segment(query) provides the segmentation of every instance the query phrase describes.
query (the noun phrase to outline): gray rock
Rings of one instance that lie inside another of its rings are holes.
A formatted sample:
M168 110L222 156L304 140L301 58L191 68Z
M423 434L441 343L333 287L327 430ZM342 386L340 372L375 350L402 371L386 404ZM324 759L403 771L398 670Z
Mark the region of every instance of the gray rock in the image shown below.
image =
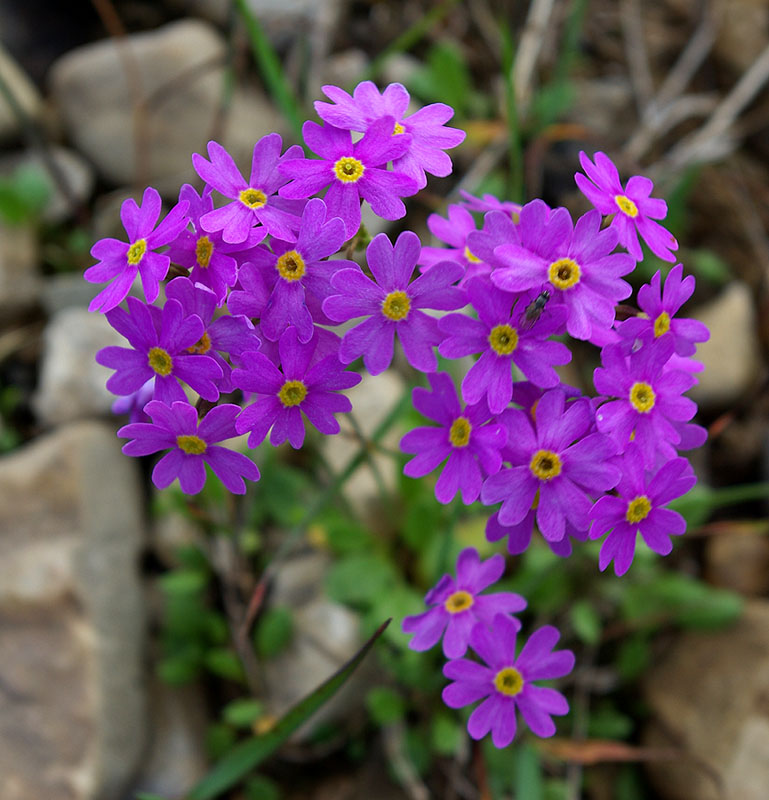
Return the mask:
M748 596L761 596L769 593L769 540L763 531L757 531L751 523L742 524L734 522L731 529L724 530L721 534L707 537L705 549L706 573L708 581L714 585L732 590Z
M0 223L0 318L8 318L17 316L27 310L37 302L42 283L38 263L38 244L34 231L26 226L9 226Z
M403 379L392 369L375 377L364 372L360 384L346 391L353 407L353 413L366 439L370 438L376 429L399 401L406 389ZM395 466L390 456L373 450L371 459L364 462L346 482L343 490L348 501L362 516L370 515L377 503L382 500L377 479L372 469L372 461L388 493L394 491L396 482ZM324 456L335 473L341 471L360 449L361 444L346 414L340 414L339 419L341 430L340 434L325 438L323 445ZM389 449L397 450L402 431L395 425L385 436L381 444Z
M122 455L112 428L92 422L70 425L0 459L0 743L0 770L3 800L36 800L50 798L73 800L103 800L120 797L136 767L143 746L144 712L141 672L144 619L136 561L142 540L141 497L136 463Z
M183 797L204 775L209 767L205 743L206 731L208 722L205 699L200 685L192 685L181 687L170 686L154 679L149 689L149 744L147 754L130 794L132 798L139 792L156 794L162 797Z
M40 301L44 310L49 317L64 309L73 308L86 309L90 302L103 287L103 284L92 284L85 281L81 273L63 273L46 277L40 290Z
M766 800L769 781L769 601L749 602L740 621L729 629L710 634L688 633L681 635L665 658L652 672L645 683L644 694L653 714L653 721L646 733L646 744L673 749L681 754L674 759L649 762L648 769L661 797L671 800Z
M132 34L120 42L108 39L77 48L58 59L50 69L52 97L73 143L94 164L101 175L117 184L150 183L162 192L175 193L180 183L194 179L190 157L192 152L203 152L217 118L224 84L224 61L226 44L221 34L209 24L199 20L182 20L146 33ZM137 94L142 106L137 109Z
M741 397L754 384L761 365L753 297L750 288L740 281L732 281L719 297L709 304L698 309L696 315L710 330L710 340L698 345L696 359L704 364L705 371L697 374L699 383L688 393L697 403L712 408L729 406Z
M54 425L79 419L108 414L115 397L104 385L114 371L95 363L96 352L106 346L126 346L126 340L112 328L104 315L91 313L81 308L67 308L54 315L47 324L44 333L44 344L39 385L33 400L34 409L44 425Z
M32 167L40 173L50 186L42 218L45 222L52 223L62 222L73 214L76 209L87 201L94 187L95 177L93 169L76 151L55 145L50 148L49 156L65 187L55 181L40 151L29 150L7 156L0 160L0 176L10 176L16 169Z
M5 48L0 43L0 80L8 89L22 114L33 120L37 120L41 116L43 107L43 99L34 84ZM12 108L4 94L0 94L0 139L8 139L19 135L21 130L19 114L17 109Z

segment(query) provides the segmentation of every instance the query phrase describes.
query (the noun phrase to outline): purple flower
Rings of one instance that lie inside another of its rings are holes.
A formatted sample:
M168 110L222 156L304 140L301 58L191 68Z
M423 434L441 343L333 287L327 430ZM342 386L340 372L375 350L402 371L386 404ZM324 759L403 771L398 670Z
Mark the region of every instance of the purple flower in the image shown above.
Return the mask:
M565 537L567 520L577 531L586 530L589 524L588 515L592 503L588 493L599 494L615 486L620 476L618 468L607 461L617 451L613 441L600 433L589 433L592 423L589 401L575 400L567 405L563 391L555 389L545 393L536 405L536 427L532 426L531 417L519 409L508 409L500 418L508 427L508 440L503 456L512 465L485 480L481 493L481 501L487 505L503 501L497 520L503 525L511 526L524 521L532 508L536 509L537 527L548 541L560 541Z
M614 320L616 304L631 294L631 286L620 278L634 269L633 259L626 254L612 252L617 244L617 232L611 228L601 231L601 215L596 211L591 211L581 217L574 227L568 210L561 208L550 211L541 201L535 200L523 207L518 228L522 244L503 244L495 249L495 255L507 265L492 272L492 281L503 290L516 292L547 287L552 293L551 303L565 305L568 311L567 331L575 338L591 341L600 345L605 344Z
M498 211L489 211L484 216L484 222L482 230L471 231L467 237L467 245L472 254L491 269L505 269L508 265L496 255L496 248L504 244L521 244L518 226L509 215Z
M612 435L621 453L632 439L639 445L646 466L649 470L655 466L657 453L666 458L676 457L674 446L680 442L680 435L673 423L688 422L696 412L696 405L692 400L681 395L693 385L695 379L682 370L666 370L667 363L673 353L674 343L672 337L663 337L646 342L640 349L626 357L622 344L610 345L602 349L601 356L603 367L594 370L594 381L597 391L604 396L616 398L600 406L596 418L599 431Z
M158 254L156 250L174 240L187 225L187 202L179 202L155 228L161 209L161 197L154 188L148 187L144 193L140 208L132 198L125 199L121 207L121 220L129 238L129 243L110 238L103 239L95 243L91 250L91 255L100 261L85 271L84 276L87 281L94 283L113 281L95 296L89 305L89 312L98 310L105 313L119 305L127 295L138 272L141 277L143 292L148 302L153 302L159 294L159 282L166 277L170 263L170 256Z
M475 626L470 637L470 646L487 665L465 659L452 660L444 666L443 674L454 682L443 689L442 698L450 708L459 708L486 698L471 714L468 721L468 733L476 741L491 732L493 745L502 749L512 742L516 732L516 707L534 735L547 738L556 732L551 715L562 715L568 713L568 704L564 696L554 689L535 685L534 681L563 677L574 668L574 654L568 650L552 651L561 636L555 627L544 626L533 633L516 658L516 638L518 628L513 620L503 615L496 615L491 630L481 625Z
M691 296L695 287L695 277L690 275L683 279L683 266L679 264L671 269L665 281L664 291L661 291L661 274L659 269L652 278L650 284L644 284L638 291L638 304L645 315L627 319L617 327L621 336L626 339L649 338L659 338L670 332L675 341L675 353L681 356L692 356L696 350L696 343L708 341L710 334L704 323L693 319L674 319L673 317Z
M204 331L199 340L187 352L210 356L219 366L223 374L218 387L222 393L232 392L232 385L230 380L231 366L221 353L229 356L235 364L239 362L243 352L260 350L261 342L250 320L246 316L223 315L213 319L217 307L216 296L211 290L201 284L194 284L190 278L180 276L169 282L166 288L166 298L177 300L181 305L185 316L197 315L204 324Z
M404 632L415 634L409 643L411 650L422 651L430 649L443 637L443 651L447 658L458 658L465 654L473 628L479 624L489 627L497 614L510 614L522 611L527 605L524 598L515 593L503 592L481 595L484 590L498 581L505 569L504 557L498 553L482 563L475 548L466 548L459 554L456 565L456 580L446 573L426 595L425 602L430 608L421 614L405 617L401 626ZM516 627L520 629L520 623L514 618L510 618Z
M508 552L512 555L519 555L527 550L531 541L535 521L536 509L531 508L522 521L513 525L502 525L498 520L499 515L497 511L488 519L485 530L487 541L494 542L506 538L508 542ZM582 542L588 539L588 530L577 530L567 519L564 538L556 541L544 540L552 552L561 557L568 557L572 551L572 538Z
M653 474L645 472L641 451L634 444L627 448L623 458L622 477L616 488L617 495L605 495L597 501L590 513L591 524L590 539L596 539L611 531L602 545L599 557L599 566L602 571L613 561L615 573L619 576L627 572L633 560L638 532L650 549L661 555L667 555L672 551L671 535L682 535L686 529L686 522L680 514L662 507L674 499L687 493L698 481L691 471L690 463L684 458L673 458Z
M566 364L572 359L568 348L560 342L548 341L548 337L562 331L568 313L563 306L545 307L541 317L532 323L526 318L530 300L499 289L486 279L473 278L466 285L468 299L478 313L478 321L463 314L450 314L439 320L439 329L446 337L439 346L439 353L446 358L460 358L481 352L480 357L467 373L462 383L462 396L467 403L477 403L485 397L492 413L499 414L507 407L513 395L512 364L516 365L531 382L543 388L552 388L558 385L559 377L552 366Z
M106 314L110 325L127 339L133 349L114 346L105 347L96 354L97 363L117 370L105 384L112 393L127 395L139 390L147 380L154 379L154 398L168 404L176 400L184 401L187 397L177 380L184 381L203 398L212 402L219 398L219 390L215 381L222 379L222 370L213 358L193 352L206 330L199 316L185 316L181 303L173 299L168 300L162 310L129 296L127 313L123 308L116 308Z
M281 156L282 139L278 133L271 133L261 138L254 146L250 178L247 184L231 156L221 145L214 141L207 143L210 162L198 154L192 156L193 165L199 176L210 186L234 201L225 206L208 212L201 217L200 224L207 233L220 232L225 243L240 244L246 242L254 225L261 224L271 235L287 240L292 239L299 222L295 206L275 195L285 181L279 169L281 165L294 160L304 160L302 148L297 145L292 146Z
M416 478L426 475L448 458L447 462L435 486L435 499L444 504L450 502L460 490L462 502L469 505L478 499L484 475L491 475L498 471L503 461L499 451L505 444L507 434L503 426L494 421L486 403L478 403L461 410L452 378L446 373L428 374L431 390L416 386L412 394L414 407L429 419L438 423L440 427L420 427L409 432L401 439L401 448L405 453L417 454L404 466L404 474Z
M214 444L236 436L235 420L240 410L239 406L232 404L219 405L210 410L199 423L196 409L185 401L175 401L170 406L155 400L147 404L145 411L152 419L152 423L131 423L118 430L118 436L133 439L122 447L122 452L130 456L142 456L170 449L155 465L152 475L153 482L160 489L167 487L178 477L182 491L187 494L197 494L203 488L206 479L205 464L208 464L229 491L238 494L244 494L246 488L243 478L256 481L261 476L257 467L247 456Z
M610 226L617 231L620 242L637 261L642 261L643 255L638 239L638 234L642 237L654 254L663 260L672 262L676 259L671 250L678 249L678 243L672 234L653 220L664 219L667 214L667 206L664 200L650 197L653 186L652 180L641 176L632 176L623 189L616 166L604 153L599 151L594 154L595 163L591 162L584 152L580 152L580 162L587 176L576 172L575 179L579 188L602 215L615 215Z
M345 225L339 217L328 218L325 204L321 199L313 198L305 207L296 241L291 243L273 242L273 253L261 248L252 253L251 262L259 267L265 275L265 285L273 285L260 320L261 331L268 339L276 341L287 327L293 325L297 328L300 342L307 343L314 333L313 316L307 302L306 292L312 295L317 305L331 293L330 277L341 268L356 267L355 263L347 260L325 260L329 256L337 252L345 240Z
M144 408L148 402L152 399L154 392L154 379L150 379L144 383L140 389L127 395L118 396L112 404L111 409L112 413L118 416L128 414L130 422L149 422L149 417L144 412Z
M414 180L399 172L388 171L385 164L404 153L411 141L408 135L392 136L394 121L389 115L373 123L361 140L353 144L350 132L329 125L321 126L311 121L305 122L302 129L305 142L311 150L320 156L319 160L302 159L283 163L280 168L283 175L294 180L280 189L280 195L285 198L301 199L311 196L328 186L325 199L329 217L339 217L344 221L347 239L355 235L361 224L360 198L369 202L375 214L387 220L399 219L407 213L400 197L416 194L419 187Z
M436 320L419 309L454 310L464 305L465 292L451 285L462 277L463 268L455 262L447 262L435 266L409 284L420 253L419 236L406 230L398 238L394 247L385 233L378 234L367 247L367 262L373 276L373 281L357 269L342 269L331 278L332 288L341 293L324 300L323 311L333 320L340 323L361 316L369 317L345 334L339 354L343 363L350 363L362 354L367 369L373 375L383 372L392 362L394 338L397 333L409 363L418 370L428 373L437 370L437 359L433 349L442 339Z
M411 137L408 149L393 161L393 168L413 179L421 189L426 185L426 172L443 178L452 172L452 163L450 157L442 151L459 145L465 138L465 132L457 129L444 127L454 114L452 107L441 103L431 104L406 117L410 97L405 87L398 83L388 85L381 94L372 81L365 81L356 85L352 96L340 88L332 85L323 86L322 91L334 104L318 101L314 104L317 113L323 121L340 129L366 132L372 124L383 117L392 118L394 124L390 124L388 131L391 135L407 134Z
M237 277L237 269L239 261L244 260L250 250L261 242L268 233L264 227L251 228L246 241L236 244L227 244L222 238L221 233L206 233L201 226L200 218L214 209L210 186L200 197L192 186L186 184L181 187L179 195L180 202L185 201L189 203L189 217L193 230L185 230L171 243L167 254L173 262L191 270L190 277L194 283L200 283L212 289L220 306L226 298L227 289L235 284Z
M359 374L345 370L334 353L313 364L312 360L319 338L316 334L306 345L299 342L297 330L292 327L285 331L278 342L281 370L262 353L246 353L243 358L244 368L233 370L232 383L239 388L260 395L260 399L246 408L237 422L238 433L250 432L248 446L255 447L261 443L271 428L270 444L276 446L287 440L296 449L302 446L305 434L302 412L321 433L329 435L340 432L339 424L333 414L351 411L351 404L348 398L338 392L356 385L362 380Z
M459 205L449 205L448 210L448 220L437 214L431 214L427 221L428 228L435 237L451 246L447 248L422 246L419 262L423 267L423 271L430 268L433 264L448 260L458 261L466 270L462 283L475 276L488 274L490 270L489 266L471 252L467 244L468 235L476 230L475 220L465 208Z
M515 222L517 222L519 217L522 206L511 201L501 201L493 195L488 193L479 198L464 190L460 190L460 194L463 199L463 203L468 210L485 213L491 211L501 211Z

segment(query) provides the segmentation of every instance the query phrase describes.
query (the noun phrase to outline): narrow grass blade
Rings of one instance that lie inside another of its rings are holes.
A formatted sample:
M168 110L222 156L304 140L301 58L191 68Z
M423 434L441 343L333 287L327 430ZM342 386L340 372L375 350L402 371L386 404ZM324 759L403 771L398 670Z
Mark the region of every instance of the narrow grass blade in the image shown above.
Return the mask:
M188 800L210 800L229 788L255 768L278 748L284 741L341 688L365 657L375 642L388 626L391 620L387 620L378 629L356 655L327 680L286 713L271 730L262 735L248 739L234 747L188 795Z

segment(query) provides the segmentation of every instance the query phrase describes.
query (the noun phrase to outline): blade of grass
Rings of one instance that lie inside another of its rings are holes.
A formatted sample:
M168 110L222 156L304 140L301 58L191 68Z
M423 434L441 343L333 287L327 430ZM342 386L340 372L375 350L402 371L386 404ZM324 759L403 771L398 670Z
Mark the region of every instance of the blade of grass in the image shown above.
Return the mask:
M188 796L188 800L210 800L228 789L254 769L275 751L299 727L341 688L362 661L392 620L386 620L355 655L333 675L293 707L266 733L249 739L235 746L212 770L209 774L192 789Z
M270 94L290 124L299 141L302 140L302 115L298 99L285 77L278 55L255 15L250 9L246 0L234 0L234 4L245 25L254 57Z

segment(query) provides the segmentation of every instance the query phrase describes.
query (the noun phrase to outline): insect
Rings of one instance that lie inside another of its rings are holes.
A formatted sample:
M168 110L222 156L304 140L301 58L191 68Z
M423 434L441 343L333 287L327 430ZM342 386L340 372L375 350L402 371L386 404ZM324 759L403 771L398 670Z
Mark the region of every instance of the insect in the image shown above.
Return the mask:
M528 304L522 316L521 330L529 330L540 318L551 295L550 290L543 290L537 297Z

